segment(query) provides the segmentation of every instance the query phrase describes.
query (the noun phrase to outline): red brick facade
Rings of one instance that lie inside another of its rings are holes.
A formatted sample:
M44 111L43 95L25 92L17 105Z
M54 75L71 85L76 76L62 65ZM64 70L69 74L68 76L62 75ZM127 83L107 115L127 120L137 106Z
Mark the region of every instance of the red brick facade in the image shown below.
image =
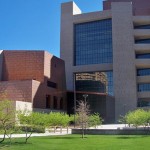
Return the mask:
M64 61L44 51L11 51L7 50L2 52L2 68L0 86L0 98L3 99L10 99L16 101L21 101L32 102L33 106L33 108L44 109L55 109L60 110L58 109L66 110L66 91L65 76L65 72Z
M147 15L145 16L150 15L150 0L105 0L107 1L103 1L103 8L104 10L108 10L111 9L111 2L132 2L133 6L133 14L136 15Z

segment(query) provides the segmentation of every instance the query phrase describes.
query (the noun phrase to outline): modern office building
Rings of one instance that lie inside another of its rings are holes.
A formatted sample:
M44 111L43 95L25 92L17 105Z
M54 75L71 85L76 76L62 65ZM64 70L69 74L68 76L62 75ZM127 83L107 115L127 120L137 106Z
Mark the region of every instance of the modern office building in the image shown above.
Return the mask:
M138 107L146 107L150 106L150 0L107 0L103 2L103 11L92 12L88 13L83 13L74 2L63 3L61 7L61 46L60 57L65 61L66 79L68 93L75 93L74 97L68 94L68 103L73 105L73 98L77 100L83 99L84 94L88 95L86 99L90 105L93 112L99 112L105 120L107 122L117 121L120 115L124 115L125 113Z
M66 111L67 106L66 97L65 68L64 61L52 55L45 51L33 51L35 50L29 51L5 50L0 52L0 100L4 100L6 99L19 102L26 102L31 104L32 110L49 112L52 111Z

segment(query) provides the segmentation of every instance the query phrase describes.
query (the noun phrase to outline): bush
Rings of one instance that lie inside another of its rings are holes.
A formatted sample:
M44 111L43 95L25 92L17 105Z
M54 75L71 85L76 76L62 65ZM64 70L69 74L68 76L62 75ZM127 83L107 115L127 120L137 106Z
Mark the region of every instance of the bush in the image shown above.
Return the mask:
M96 113L91 115L90 115L89 119L88 123L89 121L89 126L94 126L96 128L97 125L101 125L103 121L103 120L98 113Z
M22 126L18 127L21 131L26 132L40 133L45 133L45 128L40 126Z
M125 117L126 118L126 122L130 125L132 124L133 126L137 128L139 126L147 126L150 120L150 111L146 111L141 109L139 109L128 113Z

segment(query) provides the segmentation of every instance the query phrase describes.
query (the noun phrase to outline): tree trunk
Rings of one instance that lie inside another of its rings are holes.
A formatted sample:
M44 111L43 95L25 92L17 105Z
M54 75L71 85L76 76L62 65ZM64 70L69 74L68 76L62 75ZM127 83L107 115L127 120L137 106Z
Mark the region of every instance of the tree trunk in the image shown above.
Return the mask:
M3 138L0 142L0 143L4 142L6 135L6 131L5 129Z

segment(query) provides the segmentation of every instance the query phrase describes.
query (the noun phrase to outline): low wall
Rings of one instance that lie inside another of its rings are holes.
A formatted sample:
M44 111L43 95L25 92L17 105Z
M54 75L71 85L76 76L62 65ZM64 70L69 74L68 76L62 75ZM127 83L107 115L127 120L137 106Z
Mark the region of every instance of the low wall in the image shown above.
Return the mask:
M85 132L85 134L94 135L150 135L150 130L146 129L86 129ZM82 133L82 129L72 129L72 134L80 134Z

